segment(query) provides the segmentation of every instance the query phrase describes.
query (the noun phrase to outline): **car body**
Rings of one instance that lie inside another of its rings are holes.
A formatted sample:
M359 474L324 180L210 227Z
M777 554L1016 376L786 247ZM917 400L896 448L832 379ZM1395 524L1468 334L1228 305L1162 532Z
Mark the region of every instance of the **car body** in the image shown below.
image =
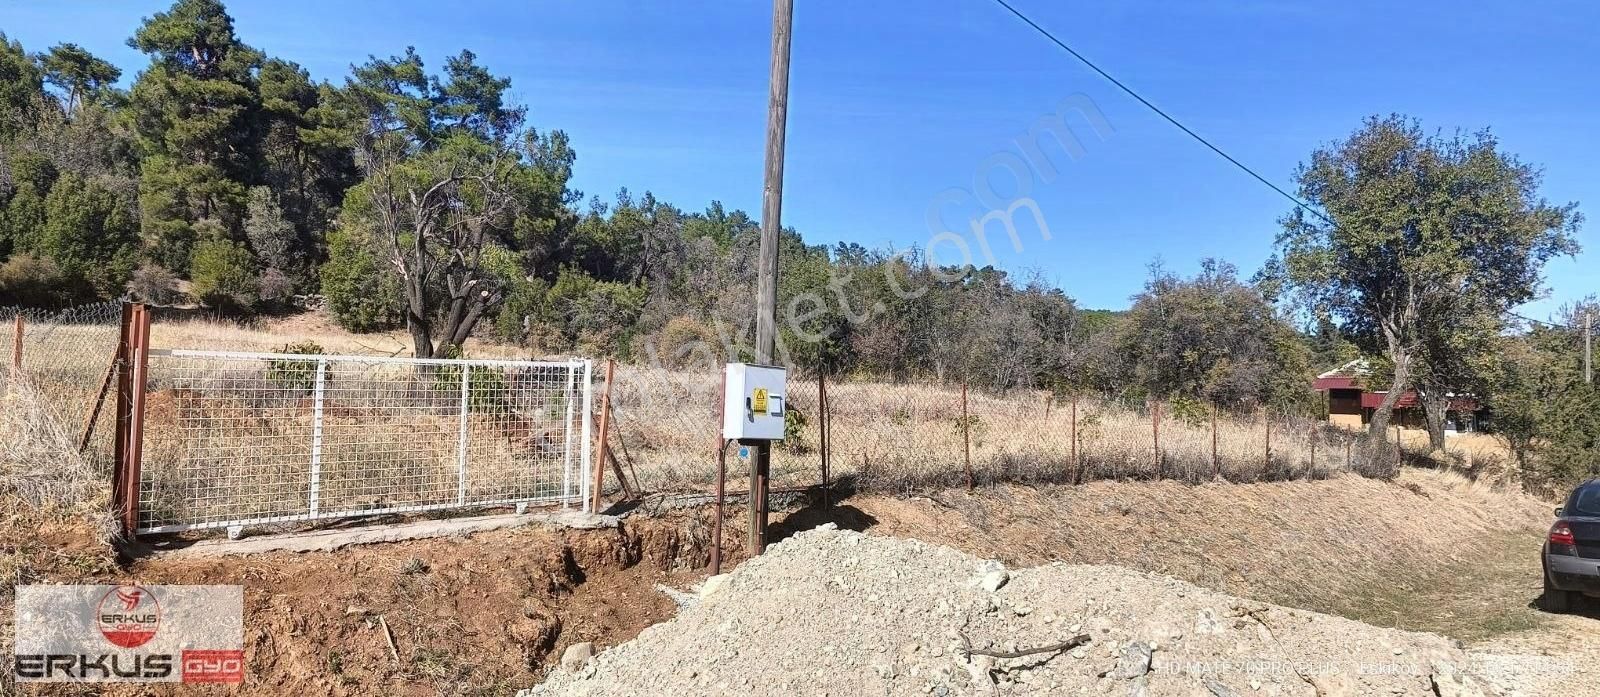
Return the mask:
M1555 511L1557 519L1551 528L1543 547L1544 590L1541 604L1548 610L1562 612L1569 610L1581 596L1600 597L1600 480L1591 479L1579 485L1571 492L1564 505Z

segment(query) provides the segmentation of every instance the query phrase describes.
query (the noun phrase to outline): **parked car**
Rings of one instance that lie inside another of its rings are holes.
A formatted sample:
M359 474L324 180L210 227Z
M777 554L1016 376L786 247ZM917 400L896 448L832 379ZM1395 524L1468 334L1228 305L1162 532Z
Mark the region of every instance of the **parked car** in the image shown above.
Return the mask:
M1600 480L1588 480L1573 490L1562 507L1555 509L1557 519L1551 527L1543 549L1544 586L1542 604L1545 609L1554 612L1566 612L1584 596L1600 597Z

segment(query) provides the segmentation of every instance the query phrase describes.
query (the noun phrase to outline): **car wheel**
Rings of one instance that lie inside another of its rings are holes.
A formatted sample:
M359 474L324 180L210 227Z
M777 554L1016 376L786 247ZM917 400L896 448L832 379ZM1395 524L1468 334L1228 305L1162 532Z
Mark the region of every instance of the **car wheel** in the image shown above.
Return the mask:
M1574 593L1556 588L1552 585L1547 572L1544 576L1544 585L1541 600L1541 605L1544 610L1555 613L1566 613L1572 609Z

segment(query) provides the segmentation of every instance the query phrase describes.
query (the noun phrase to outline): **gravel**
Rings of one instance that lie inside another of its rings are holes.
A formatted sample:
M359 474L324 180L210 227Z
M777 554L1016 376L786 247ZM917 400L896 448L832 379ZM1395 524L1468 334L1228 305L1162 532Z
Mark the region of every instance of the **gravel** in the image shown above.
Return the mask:
M1013 571L945 547L909 540L865 535L824 526L788 539L704 587L674 620L648 628L633 640L551 673L546 682L518 696L671 694L848 695L1092 694L1097 695L1299 695L1325 697L1368 695L1493 695L1465 652L1444 637L1374 627L1350 620L1235 598L1170 578L1112 566L1050 565ZM1068 641L1083 633L1088 642L1054 651L1008 658L981 654L1015 654Z

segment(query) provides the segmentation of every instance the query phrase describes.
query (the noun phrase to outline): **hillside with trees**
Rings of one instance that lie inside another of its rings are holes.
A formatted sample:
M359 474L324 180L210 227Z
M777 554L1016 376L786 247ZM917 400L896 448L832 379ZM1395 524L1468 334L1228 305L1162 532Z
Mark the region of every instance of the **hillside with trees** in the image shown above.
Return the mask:
M547 353L573 352L685 368L751 357L758 222L715 201L674 204L624 189L603 200L569 186L580 145L507 99L511 84L467 50L436 58L402 46L393 57L356 57L347 76L318 82L293 61L248 44L219 0L181 0L130 30L129 44L149 58L124 90L122 70L75 44L27 48L0 34L0 305L59 306L124 296L162 304L192 302L238 317L290 311L319 295L340 325L355 332L405 328L417 357L458 356L468 337L488 337ZM1433 137L1408 118L1372 118L1345 139L1317 149L1298 174L1299 196L1321 211L1296 208L1285 217L1276 257L1247 280L1224 260L1206 260L1193 278L1155 267L1126 312L1090 311L1052 284L993 268L934 266L923 251L821 244L790 228L782 233L779 279L779 354L799 368L898 380L962 380L991 391L1023 387L1321 412L1311 376L1360 354L1372 359L1394 395L1418 389L1441 444L1445 395L1465 391L1483 396L1528 471L1552 483L1598 472L1600 399L1579 373L1576 305L1563 326L1527 326L1509 313L1541 292L1545 262L1576 251L1577 206L1543 201L1537 169L1502 151L1489 133ZM1375 434L1385 427L1392 401L1372 421Z

